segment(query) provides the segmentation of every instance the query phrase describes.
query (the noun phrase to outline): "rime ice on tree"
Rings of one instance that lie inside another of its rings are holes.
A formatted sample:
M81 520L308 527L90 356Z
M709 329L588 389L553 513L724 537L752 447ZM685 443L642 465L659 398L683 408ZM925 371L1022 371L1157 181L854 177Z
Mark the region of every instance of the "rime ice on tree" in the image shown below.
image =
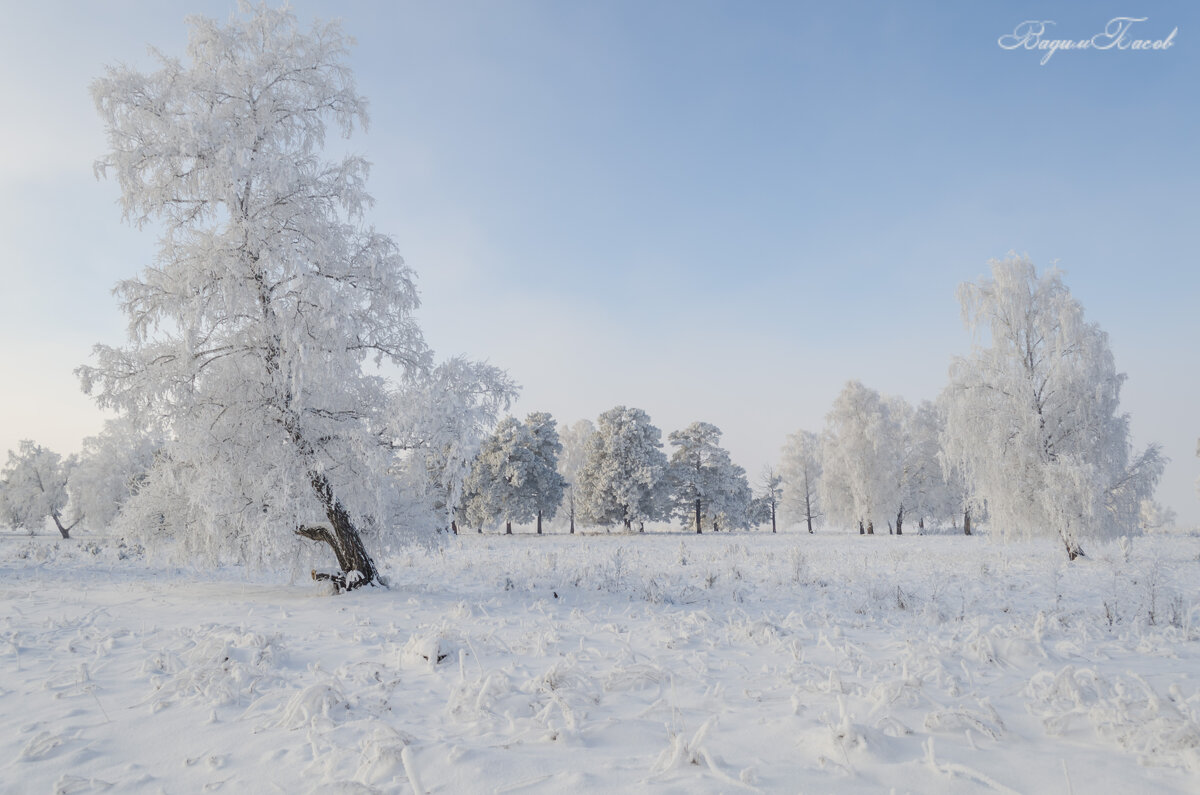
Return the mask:
M363 541L394 513L397 485L387 474L393 457L388 432L388 383L362 368L368 358L410 370L428 367L429 354L412 314L419 304L411 275L390 238L363 224L368 164L358 155L326 161L321 152L330 123L345 135L366 122L365 104L345 63L349 41L337 24L319 24L304 33L291 12L263 6L225 24L193 16L185 62L156 53L159 69L148 74L114 66L91 87L112 148L96 170L114 174L120 184L125 218L139 226L158 221L163 231L155 263L116 289L130 323L125 347L96 346L94 365L80 368L83 385L103 406L162 423L170 435L165 451L135 500L194 552L215 559L277 559L293 542L295 530L330 543L342 571L332 579L345 588L373 582L375 571Z

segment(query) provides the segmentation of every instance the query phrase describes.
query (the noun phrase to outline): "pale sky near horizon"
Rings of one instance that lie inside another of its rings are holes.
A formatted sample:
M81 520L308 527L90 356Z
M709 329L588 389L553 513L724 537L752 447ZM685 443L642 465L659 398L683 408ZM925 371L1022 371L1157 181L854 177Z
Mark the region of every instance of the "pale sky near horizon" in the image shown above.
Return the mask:
M954 289L987 273L989 259L1026 252L1041 269L1056 263L1089 317L1110 334L1137 445L1158 441L1171 460L1157 496L1189 525L1200 525L1196 448L1200 427L1200 276L1194 262L1200 235L1199 6L1143 2L958 4L642 2L299 2L291 3L300 19L339 18L358 42L349 62L371 106L371 127L348 144L372 161L373 224L392 235L419 278L426 338L440 355L463 353L503 367L525 388L515 413L547 409L565 424L620 404L643 407L665 433L695 420L714 422L753 482L793 430L820 430L825 412L848 378L914 401L937 396L952 358L969 350ZM92 164L106 145L87 87L110 63L150 66L146 46L182 55L188 13L227 18L236 3L123 1L98 4L4 2L0 41L0 273L0 455L25 437L69 453L102 422L72 374L95 342L120 343L125 325L109 289L151 261L158 232L121 223L115 183L93 179ZM1162 39L1178 28L1169 50L1059 51L1043 66L1040 52L1001 49L997 41L1024 20L1051 20L1054 38L1090 39L1117 16L1139 17L1132 38Z

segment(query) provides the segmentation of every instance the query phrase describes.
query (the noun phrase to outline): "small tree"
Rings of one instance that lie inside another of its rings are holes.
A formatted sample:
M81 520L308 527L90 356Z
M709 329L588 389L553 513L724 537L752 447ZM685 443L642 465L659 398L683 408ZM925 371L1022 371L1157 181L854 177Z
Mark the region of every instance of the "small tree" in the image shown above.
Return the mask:
M949 460L962 472L971 492L987 505L992 524L1003 534L1055 533L1071 561L1082 554L1080 543L1085 536L1112 537L1135 530L1142 501L1150 497L1165 464L1155 444L1135 456L1131 448L1128 416L1119 412L1119 392L1125 376L1117 372L1106 334L1096 324L1085 322L1081 305L1071 297L1057 269L1038 275L1031 261L1016 257L992 262L992 276L959 288L965 324L974 334L987 337L987 344L977 341L970 356L952 362L943 445Z
M588 523L610 525L621 522L628 531L635 521L644 526L645 521L663 517L665 501L664 486L668 461L662 450L661 431L651 423L649 416L641 409L619 406L602 413L596 423L597 429L589 441L587 458L579 475L579 499L581 515Z
M22 440L17 451L9 451L7 464L0 476L0 497L5 507L5 513L16 528L25 528L32 534L49 516L64 539L69 539L71 530L83 519L81 515L74 515L64 521L64 514L68 505L67 483L76 461L74 456L64 460L57 453L27 440Z
M844 388L827 416L825 433L822 438L821 457L823 467L821 500L830 517L849 524L857 523L860 534L874 534L874 519L886 517L901 504L901 482L902 456L898 424L887 402L878 393L852 380Z
M425 495L425 507L434 513L437 529L457 533L456 513L460 506L466 477L487 433L495 426L499 413L509 408L519 389L505 371L490 365L455 356L428 372L419 372L407 379L395 404L397 413L397 445L409 452L404 472L415 490Z
M713 530L718 532L721 528L732 529L749 529L753 522L753 495L744 468L725 459L721 466L717 481L718 485L717 491L710 498L709 513Z
M513 522L527 522L534 517L535 509L527 479L531 471L529 430L514 417L506 417L499 422L493 432L484 442L465 481L463 511L469 523L479 528L500 520L505 521L505 532L511 535Z
M675 512L685 526L693 521L696 534L702 533L702 518L706 512L714 518L713 504L725 486L721 480L729 475L729 454L719 444L722 433L715 425L703 422L694 422L686 428L669 434L668 441L675 448L669 461L669 475Z
M471 520L480 525L502 519L506 525L506 533L511 534L512 522L522 523L537 519L537 532L541 534L543 516L552 516L561 502L565 482L557 470L557 456L561 449L553 418L546 412L530 413L523 424L511 417L502 420L492 435L484 444L467 480L466 511Z
M543 517L552 518L561 504L566 484L565 478L558 472L558 459L563 449L556 427L556 422L548 412L535 412L528 415L525 420L531 453L529 458L530 468L526 480L536 514L536 533L543 534Z
M777 532L776 520L777 508L782 498L783 492L783 478L774 467L768 466L762 470L759 479L759 486L760 494L758 499L761 501L763 521L769 520L773 535Z
M815 433L801 430L789 436L784 448L781 474L783 481L783 506L786 514L796 519L805 521L809 534L814 533L814 525L821 518L818 499L821 470L820 456L821 440Z
M569 533L574 534L578 509L579 489L579 477L586 460L590 438L595 432L595 426L590 420L582 419L572 425L565 427L561 435L563 450L558 459L558 470L565 482L564 498L569 524Z
M905 459L904 486L904 499L908 512L917 518L919 529L924 529L926 520L937 523L950 519L959 507L959 501L946 477L940 462L940 436L943 420L935 404L930 401L924 401L909 416L905 437L907 446Z
M70 502L89 528L100 531L111 525L124 505L139 492L165 443L163 435L155 429L136 426L124 416L106 421L100 434L84 439L79 457L67 480L67 490Z

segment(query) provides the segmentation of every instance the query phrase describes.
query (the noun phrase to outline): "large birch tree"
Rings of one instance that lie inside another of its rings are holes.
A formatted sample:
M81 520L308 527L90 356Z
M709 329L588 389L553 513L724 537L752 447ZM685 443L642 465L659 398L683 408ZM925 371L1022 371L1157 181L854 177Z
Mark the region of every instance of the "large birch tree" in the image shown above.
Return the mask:
M986 503L992 530L1002 535L1048 534L1057 538L1071 560L1082 554L1081 542L1088 537L1112 537L1135 530L1142 500L1150 497L1165 464L1155 444L1135 454L1130 443L1129 415L1119 412L1120 389L1126 377L1117 371L1106 333L1085 318L1082 306L1073 298L1055 268L1039 274L1027 258L1015 256L991 263L991 275L958 288L965 323L975 336L973 352L952 362L946 398L947 414L942 446L950 464L961 472L974 499Z
M387 380L363 369L368 359L408 369L428 367L430 356L412 314L419 303L411 274L391 238L365 225L367 161L355 154L328 161L321 153L330 127L346 136L367 122L366 107L346 63L350 41L337 23L319 23L304 31L290 10L260 7L234 15L227 24L192 16L186 55L182 60L154 51L158 69L144 73L125 66L111 67L91 88L111 149L97 165L97 173L114 175L121 189L124 218L138 226L159 224L161 242L153 264L115 288L130 325L125 346L96 346L93 364L79 369L83 384L102 406L160 422L170 437L164 455L135 499L164 499L163 519L193 549L220 559L279 558L297 534L331 545L341 572L323 577L346 589L376 581L376 570L364 541L389 515L396 489L387 474L392 461Z

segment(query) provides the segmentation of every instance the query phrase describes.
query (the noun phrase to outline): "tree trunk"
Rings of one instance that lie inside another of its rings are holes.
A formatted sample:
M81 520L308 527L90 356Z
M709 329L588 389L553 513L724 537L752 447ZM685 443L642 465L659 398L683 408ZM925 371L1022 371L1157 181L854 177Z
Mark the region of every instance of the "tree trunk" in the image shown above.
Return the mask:
M537 513L537 534L542 534L542 511L539 509Z
M644 521L640 521L639 524L639 533L643 533L644 535Z
M571 535L575 533L575 514L573 509L572 509L569 516L570 520L570 527L569 531Z
M326 511L328 525L301 526L294 532L311 540L328 544L337 558L340 573L334 574L312 571L313 580L332 582L339 592L355 589L367 585L374 585L379 579L374 563L364 546L360 535L345 508L333 493L332 487L324 475L312 474L309 480L316 494Z
M902 527L904 512L903 506L901 506L898 512L896 520L895 529L895 535L902 535Z
M696 533L699 534L702 532L701 515L701 501L698 497L695 501L695 523Z
M923 515L919 520L918 525L919 531L923 531L924 530L924 526Z
M60 520L60 515L56 512L51 513L51 517L64 540L69 540L69 533L82 519L82 517L77 518L71 525L64 527Z
M506 520L506 527L505 534L512 534L511 524L511 520Z
M863 522L860 518L859 525L860 535L865 535L865 531L863 523Z
M452 520L451 525L451 530L453 534L457 536L459 534L458 531L457 525L455 520Z
M1071 539L1064 533L1060 531L1060 538L1063 542L1068 556L1068 561L1073 561L1080 557L1086 557L1079 544Z
M776 507L774 503L771 503L771 519L772 533L775 534L776 532Z
M631 523L631 519L624 519L624 527L627 532L631 533L632 531Z
M971 535L971 516L969 508L964 510L963 525L964 535L969 536Z

